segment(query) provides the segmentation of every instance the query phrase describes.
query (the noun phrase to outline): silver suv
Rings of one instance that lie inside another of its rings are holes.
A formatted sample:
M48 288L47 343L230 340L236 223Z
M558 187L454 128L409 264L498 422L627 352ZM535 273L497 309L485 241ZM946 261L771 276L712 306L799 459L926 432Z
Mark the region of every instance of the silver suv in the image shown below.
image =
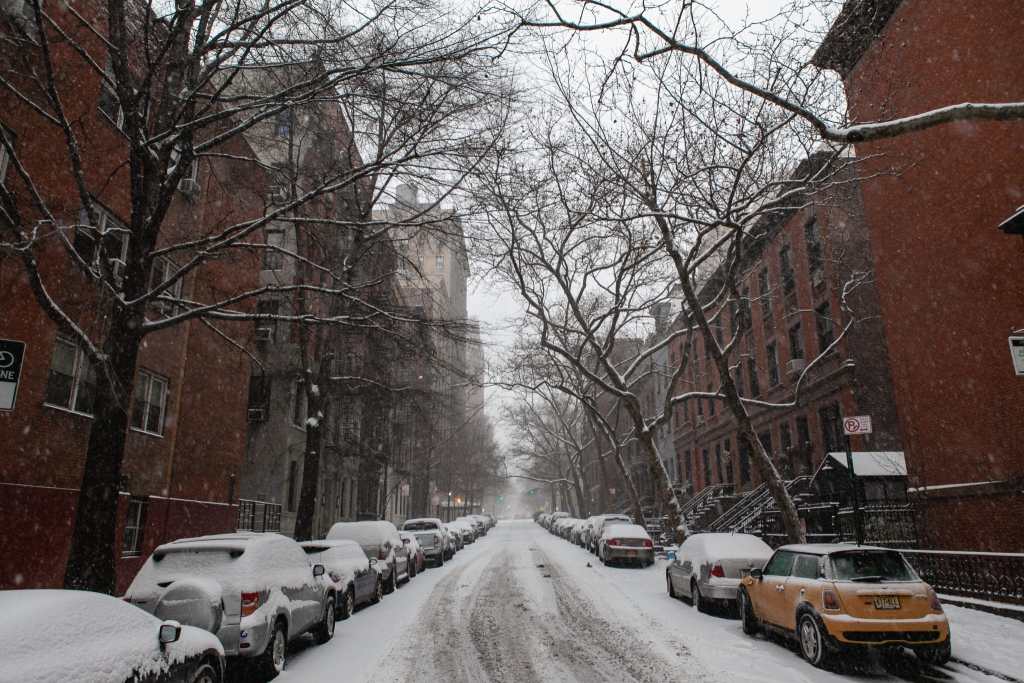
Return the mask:
M235 533L179 540L159 546L147 560L125 594L125 599L161 619L173 620L209 631L219 638L229 659L229 668L238 667L241 657L254 664L254 673L246 679L270 680L284 670L287 643L310 631L320 644L333 638L335 621L335 598L333 586L323 579L324 565L311 565L303 549L293 540L277 533Z

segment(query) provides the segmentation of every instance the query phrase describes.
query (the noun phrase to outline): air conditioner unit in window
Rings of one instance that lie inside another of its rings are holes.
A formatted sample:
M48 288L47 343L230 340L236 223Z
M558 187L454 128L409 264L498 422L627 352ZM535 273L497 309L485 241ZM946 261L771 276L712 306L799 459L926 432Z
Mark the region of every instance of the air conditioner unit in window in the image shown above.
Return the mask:
M797 374L803 372L806 367L806 361L801 358L790 360L787 365L787 372L792 375L793 374Z
M265 409L261 408L249 408L247 412L248 421L251 423L262 422L266 420L266 413Z
M284 186L272 186L268 195L268 203L272 205L283 204L288 202L288 189Z
M825 281L823 271L819 269L814 272L811 277L812 283L815 288L823 286Z
M194 178L182 178L178 184L178 189L190 199L194 199L198 197L200 193L200 183Z
M273 337L273 329L268 327L257 327L255 330L255 338L257 342L268 342L272 341Z

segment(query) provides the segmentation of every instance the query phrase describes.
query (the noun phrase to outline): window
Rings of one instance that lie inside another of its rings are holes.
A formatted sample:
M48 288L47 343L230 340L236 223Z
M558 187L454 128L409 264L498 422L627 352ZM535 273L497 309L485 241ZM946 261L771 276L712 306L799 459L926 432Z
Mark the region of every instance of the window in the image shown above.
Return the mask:
M711 464L708 449L702 449L703 484L706 486L710 484L712 479Z
M142 550L143 534L146 516L147 501L143 498L130 498L127 511L127 517L124 530L122 555L127 556L139 556Z
M267 247L263 253L263 259L262 270L280 270L283 265L283 253L279 250L283 247L284 239L284 231L280 229L268 229L266 232L266 243Z
M685 475L686 481L692 485L693 477L693 473L692 458L690 450L684 453L684 465Z
M742 288L740 303L738 310L738 318L735 324L737 334L749 331L751 323L751 317L750 294L749 288Z
M776 552L765 566L763 572L767 576L789 576L793 567L795 558L795 554L789 551L781 550Z
M823 443L826 453L838 451L842 449L842 439L840 429L840 421L839 408L835 403L824 407L819 410L819 417L821 424Z
M184 189L183 182L190 180L195 181L198 176L198 159L193 157L188 168L184 172L179 180L178 188ZM182 148L176 145L171 150L169 159L171 167L177 166L182 156ZM167 170L169 175L173 169L169 167Z
M751 397L755 397L759 395L760 391L756 359L752 356L747 359L747 368L749 387L749 394Z
M804 358L804 351L801 330L801 324L797 321L789 330L788 339L789 337L790 355L791 359L800 359Z
M815 218L813 218L805 224L804 229L808 260L808 265L809 271L812 275L820 270L822 266L822 249L818 226Z
M776 344L772 343L767 345L766 350L766 356L768 364L768 369L769 387L776 387L779 383L779 371Z
M149 288L151 292L168 280L177 270L177 266L167 257L158 257L153 263L150 276ZM173 313L176 304L170 299L180 299L182 291L182 278L178 278L173 284L162 290L154 304L157 310L166 315Z
M95 371L87 359L84 352L77 344L62 336L57 336L46 388L45 403L88 415L92 414L96 391Z
M290 512L296 512L297 496L297 476L298 462L293 460L289 462L287 482L286 499L287 510Z
M251 375L249 385L248 409L261 409L266 410L270 403L271 379L263 373Z
M742 485L751 481L751 449L749 441L743 434L739 438L739 459L740 479Z
M277 321L274 317L279 315L280 302L277 300L261 300L257 302L256 309L257 316L266 316L263 318L258 318L256 324L256 328L269 330L269 341L276 341Z
M766 429L758 434L758 438L768 457L771 458L773 454L773 445L771 431Z
M5 185L7 173L9 169L12 158L6 145L0 142L0 186ZM0 133L13 149L15 137L14 134L5 128L0 127Z
M109 259L112 272L116 282L120 278L127 260L129 241L129 230L106 209L94 203L93 207L96 214L97 224L93 226L85 208L81 209L79 224L75 230L73 245L76 252L94 268L98 268L102 258Z
M787 294L793 290L795 286L795 282L792 267L790 247L788 245L784 245L779 252L780 273L782 282L783 291Z
M808 419L804 416L800 416L796 418L796 425L798 441L797 445L801 448L808 448L811 444L810 433Z
M274 130L275 137L282 138L288 138L291 136L294 119L293 113L291 109L285 109L277 113L275 120L275 126Z
M819 566L819 557L812 555L802 555L797 555L792 572L792 576L799 578L810 579L816 579L820 577Z
M728 438L723 445L725 464L726 469L723 482L731 484L734 482L734 477L732 457L730 446L730 440Z
M443 272L445 267L445 259L444 252L440 251L435 255L435 272Z
M784 454L789 452L792 447L792 437L789 423L786 422L781 423L779 428L780 438L780 448Z
M815 309L816 317L816 330L818 342L819 353L824 353L835 340L833 320L832 322L830 304L826 301Z
M124 123L124 112L114 87L115 79L109 65L105 75L101 80L99 102L98 107L101 113L105 116L119 129L123 129Z
M152 434L161 435L163 431L167 393L167 380L144 370L139 370L136 383L131 425L134 429Z
M305 389L305 382L301 380L294 380L292 388L291 419L294 426L304 429L307 417L307 397Z
M724 466L722 456L721 444L715 444L715 457L719 484L720 483L725 481L724 473Z

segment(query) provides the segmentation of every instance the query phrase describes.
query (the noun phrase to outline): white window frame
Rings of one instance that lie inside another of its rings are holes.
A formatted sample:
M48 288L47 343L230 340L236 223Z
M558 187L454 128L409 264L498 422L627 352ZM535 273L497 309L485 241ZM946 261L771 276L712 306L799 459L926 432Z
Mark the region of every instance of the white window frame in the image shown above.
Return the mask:
M138 401L133 393L132 409L130 422L132 431L155 436L163 436L169 392L169 384L167 379L144 369L139 369L134 389L136 393L141 391L145 392L140 401L145 408L140 420L141 426L136 423L138 412L136 405ZM154 408L153 391L158 386L162 391L162 400L159 406L158 422L157 431L150 429L149 425L151 414Z
M104 237L111 229L116 229L121 237L121 253L112 259L114 265L113 272L115 279L119 281L123 275L127 260L130 237L127 226L108 210L94 201L94 210L98 217L99 225L91 225L88 213L84 207L81 211L80 220L83 225L87 225L93 229L94 249L91 266L98 269L101 249ZM110 228L112 223L115 228Z
M443 272L445 268L445 256L443 251L438 251L435 255L435 268L436 272Z
M154 259L151 269L148 289L152 291L169 277L178 267L170 258L162 256ZM180 298L182 293L183 278L178 278L175 282L162 292L161 296L169 296L173 298ZM173 312L174 304L167 300L154 299L153 303L158 310L166 316L169 312Z
M106 77L101 79L100 84L101 88L100 97L102 98L106 92L112 97L117 106L117 112L115 117L112 117L102 108L101 103L97 103L97 108L103 116L115 126L119 130L123 131L125 119L124 111L112 82L115 80L113 74L108 69L105 73Z
M187 180L197 180L198 176L198 158L193 158L189 168L185 174L183 174L179 180L178 187L181 188L181 183ZM182 153L179 145L175 145L171 150L170 155L170 160L173 165L177 165Z
M76 406L84 376L90 367L84 351L81 346L65 335L57 335L54 345L65 344L74 348L75 355L72 372L72 386L67 405L48 402L45 398L49 383L49 372L52 372L53 356L51 355L50 367L47 377L47 386L44 390L44 405L92 418L94 413L79 409Z
M122 557L136 557L141 555L145 520L145 514L148 503L147 499L131 497L128 503L128 511L122 541ZM132 543L128 544L130 539Z
M261 260L261 270L266 271L279 271L283 269L284 265L284 254L283 250L285 242L285 230L282 228L268 228L265 232L265 244L269 247L276 247L276 249L266 249ZM272 241L271 236L273 235L275 239Z

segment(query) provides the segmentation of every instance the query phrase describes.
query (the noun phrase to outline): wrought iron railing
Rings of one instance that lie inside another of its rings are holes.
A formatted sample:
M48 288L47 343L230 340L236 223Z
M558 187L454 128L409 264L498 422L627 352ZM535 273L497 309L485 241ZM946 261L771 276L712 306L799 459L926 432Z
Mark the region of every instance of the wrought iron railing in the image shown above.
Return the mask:
M864 542L872 545L895 548L909 548L918 546L918 536L915 508L910 504L904 505L867 505L862 507L861 512L864 529ZM838 540L851 542L856 540L854 513L851 508L840 508L836 510L834 525Z
M239 503L237 524L236 528L238 531L275 532L280 532L282 506L278 504L252 500L240 499Z
M1024 554L900 549L921 577L940 593L1001 602L1024 604Z

